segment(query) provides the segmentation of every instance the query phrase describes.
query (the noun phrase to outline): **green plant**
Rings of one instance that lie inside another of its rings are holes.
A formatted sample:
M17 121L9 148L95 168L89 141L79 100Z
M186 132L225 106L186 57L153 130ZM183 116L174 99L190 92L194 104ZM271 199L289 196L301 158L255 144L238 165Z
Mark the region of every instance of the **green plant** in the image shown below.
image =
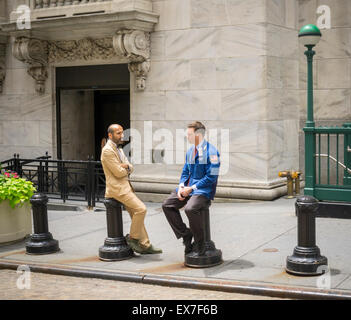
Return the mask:
M17 173L9 172L2 172L0 175L0 203L5 200L9 200L10 205L13 209L17 206L22 206L30 200L36 190L32 182L19 177Z

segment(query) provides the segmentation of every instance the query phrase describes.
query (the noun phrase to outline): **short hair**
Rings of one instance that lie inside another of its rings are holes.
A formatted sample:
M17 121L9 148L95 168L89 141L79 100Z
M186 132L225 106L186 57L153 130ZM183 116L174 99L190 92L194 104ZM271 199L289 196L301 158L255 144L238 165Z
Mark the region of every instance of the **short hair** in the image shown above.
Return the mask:
M196 132L198 131L203 135L204 135L206 130L205 126L200 122L198 121L196 121L191 123L186 127L191 128L193 128L195 133Z

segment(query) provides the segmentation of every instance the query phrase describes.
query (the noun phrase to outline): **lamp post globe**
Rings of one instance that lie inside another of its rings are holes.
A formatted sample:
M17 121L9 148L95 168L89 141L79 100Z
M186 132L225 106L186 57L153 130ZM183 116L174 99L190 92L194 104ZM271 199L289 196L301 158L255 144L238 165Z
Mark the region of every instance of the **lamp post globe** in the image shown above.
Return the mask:
M318 44L322 35L321 32L318 27L312 24L308 24L308 25L303 26L300 30L298 35L300 43L307 47L311 46L312 47Z

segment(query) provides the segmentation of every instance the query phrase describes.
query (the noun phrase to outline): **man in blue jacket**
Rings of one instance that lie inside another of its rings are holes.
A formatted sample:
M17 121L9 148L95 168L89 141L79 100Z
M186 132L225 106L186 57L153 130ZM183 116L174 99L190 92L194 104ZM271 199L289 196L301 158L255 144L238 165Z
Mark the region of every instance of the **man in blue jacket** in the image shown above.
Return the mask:
M215 195L220 165L220 155L216 148L204 139L205 127L201 122L197 121L188 125L187 132L188 141L193 144L186 153L186 162L183 168L178 188L164 201L162 207L167 219L171 226L178 240L182 236L185 247L185 254L192 252L199 255L205 254L204 241L204 228L201 214L204 209L208 209ZM185 225L180 214L179 209L185 206L185 212L189 220L190 229ZM195 245L193 247L192 240L193 236Z

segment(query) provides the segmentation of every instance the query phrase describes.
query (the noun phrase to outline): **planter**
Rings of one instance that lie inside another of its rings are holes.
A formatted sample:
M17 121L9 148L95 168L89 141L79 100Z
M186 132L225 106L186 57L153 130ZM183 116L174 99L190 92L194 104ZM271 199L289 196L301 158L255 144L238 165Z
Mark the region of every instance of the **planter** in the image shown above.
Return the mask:
M21 207L11 208L8 200L0 202L0 244L16 241L22 240L28 235L32 233L31 205L30 203L26 203Z

